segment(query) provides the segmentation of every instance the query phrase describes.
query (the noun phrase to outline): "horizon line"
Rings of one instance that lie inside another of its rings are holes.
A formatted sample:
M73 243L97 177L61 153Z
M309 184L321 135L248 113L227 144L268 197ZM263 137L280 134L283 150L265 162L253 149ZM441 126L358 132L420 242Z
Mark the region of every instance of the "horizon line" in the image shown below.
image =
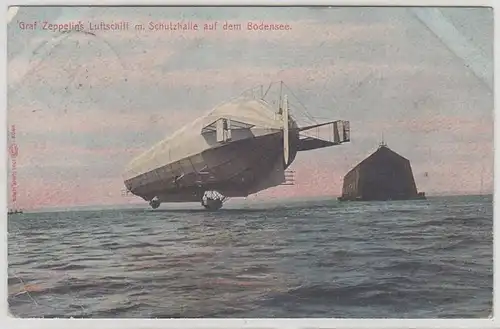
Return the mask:
M51 206L38 208L26 209L19 207L17 209L27 213L35 213L57 211L57 212L64 211L78 211L101 210L110 210L110 208L116 207L116 210L138 207L150 208L146 202L144 203L130 203L108 204L75 205L65 206ZM337 201L337 196L332 196L326 195L324 196L315 196L309 197L305 196L299 197L270 197L260 200L256 199L250 200L247 198L235 198L231 200L244 201L242 202L249 201L253 203L267 203L279 201L310 201L314 200L321 201ZM426 194L426 198L441 197L479 196L493 196L494 191L489 193L467 192L462 193L456 192L441 192L430 194L431 195ZM196 202L179 202L175 203L164 203L169 205L188 204L196 204ZM16 209L11 207L7 207L7 211Z

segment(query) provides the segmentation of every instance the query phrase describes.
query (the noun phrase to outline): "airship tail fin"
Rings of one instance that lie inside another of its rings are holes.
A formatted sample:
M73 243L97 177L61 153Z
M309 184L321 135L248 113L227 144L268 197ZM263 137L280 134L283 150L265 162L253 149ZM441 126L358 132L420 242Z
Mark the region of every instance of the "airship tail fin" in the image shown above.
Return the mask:
M328 122L302 127L298 130L301 132L297 148L298 151L303 151L316 149L330 146L339 145L350 141L350 126L349 121L339 120ZM321 128L327 128L325 129L319 129Z
M282 114L283 120L283 144L284 142L283 149L284 162L286 166L287 165L289 161L289 122L288 105L288 101L286 93L283 98L283 107L282 105L283 110Z

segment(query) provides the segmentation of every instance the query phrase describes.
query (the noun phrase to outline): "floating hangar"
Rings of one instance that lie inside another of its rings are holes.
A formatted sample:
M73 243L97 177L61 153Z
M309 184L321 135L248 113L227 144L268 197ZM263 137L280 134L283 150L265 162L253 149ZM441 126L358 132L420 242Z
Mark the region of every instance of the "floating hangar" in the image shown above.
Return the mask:
M399 200L425 199L425 193L418 193L409 159L403 157L390 149L385 143L382 143L377 150L357 165L345 175L343 183L342 196L338 198L341 201L376 201Z

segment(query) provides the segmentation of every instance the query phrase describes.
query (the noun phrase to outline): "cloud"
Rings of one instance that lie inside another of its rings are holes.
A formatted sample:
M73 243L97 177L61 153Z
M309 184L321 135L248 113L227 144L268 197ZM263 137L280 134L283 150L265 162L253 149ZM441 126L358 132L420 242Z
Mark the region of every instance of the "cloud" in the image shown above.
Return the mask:
M26 210L37 209L52 206L62 207L94 204L109 205L120 203L127 203L131 201L122 195L123 183L118 179L95 179L91 177L76 177L71 180L60 180L44 177L27 181L20 178L18 190L18 205Z
M483 140L493 141L493 129L492 112L491 116L472 114L468 117L451 114L446 114L440 113L438 109L434 108L433 110L424 112L424 114L418 114L408 115L405 119L384 120L365 122L366 127L374 130L385 131L404 132L408 134L425 134L434 138L445 136L451 136L456 141L460 141L456 138L461 138L467 142L478 140L485 141Z
M437 113L433 117L413 118L403 122L398 122L397 125L400 125L399 129L404 129L409 132L430 133L453 133L464 136L477 137L486 135L491 141L493 136L493 123L490 118L483 118L475 119L453 116L447 116Z
M375 76L382 76L386 79L413 76L419 74L424 78L436 77L436 74L420 74L424 67L419 67L402 63L382 64L367 63L354 60L340 60L333 63L325 62L296 67L263 66L228 65L224 68L199 70L195 68L189 69L165 71L157 68L153 61L149 63L145 62L141 63L141 70L130 70L126 71L120 66L105 68L106 63L102 63L101 67L87 63L77 69L81 70L72 74L66 74L57 70L44 70L42 74L33 76L30 80L31 86L43 81L54 90L64 91L71 87L71 92L92 92L91 89L108 89L113 90L116 86L133 85L137 86L167 89L172 88L204 88L228 86L239 84L240 88L259 85L268 82L281 80L286 81L289 86L299 87L305 83L319 85L334 82L339 82L346 78L349 85L354 84L371 73ZM452 76L454 71L441 71L442 75ZM97 74L103 69L105 74ZM142 74L145 70L149 74Z
M143 112L138 109L127 109L127 111L116 109L87 108L69 104L65 104L56 110L35 102L30 106L17 106L10 109L9 121L16 125L18 134L42 133L49 135L62 132L83 133L88 133L87 137L92 137L91 133L100 132L104 133L125 132L134 133L160 129L166 132L178 128L180 124L185 124L195 119L200 113L184 111L181 107L178 111L174 108L158 108Z
M107 147L95 147L91 148L74 145L67 141L57 142L40 139L27 142L21 143L19 147L19 155L17 159L17 168L21 170L25 169L30 170L44 168L50 168L50 170L45 170L46 175L51 170L53 175L59 175L62 171L74 168L78 171L84 171L86 175L98 168L97 166L103 163L108 171L115 171L117 166L112 163L118 159L128 158L133 155L146 150L145 147L128 146L111 148Z

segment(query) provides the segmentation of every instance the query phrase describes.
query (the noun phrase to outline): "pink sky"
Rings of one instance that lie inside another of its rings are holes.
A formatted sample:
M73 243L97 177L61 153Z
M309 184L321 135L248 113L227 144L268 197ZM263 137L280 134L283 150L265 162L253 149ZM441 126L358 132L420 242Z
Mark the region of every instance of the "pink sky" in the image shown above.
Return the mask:
M212 20L240 22L263 19L267 21L289 23L293 30L276 32L221 31L203 32L138 32L132 31L96 32L97 37L75 34L51 49L49 57L19 56L52 36L45 31L20 31L15 21L38 18L63 20L69 9L34 7L22 8L9 26L8 37L9 67L9 85L15 86L8 94L8 122L16 126L19 155L17 160L18 206L26 209L88 205L131 203L143 201L122 197L122 170L129 161L155 143L221 102L259 84L282 80L292 87L314 117L350 120L352 142L342 146L299 154L291 169L296 171L296 186L281 186L258 193L257 197L287 197L336 196L340 194L343 174L375 150L382 136L392 149L411 161L418 189L429 194L450 193L479 193L483 180L483 192L491 192L493 188L493 93L424 26L403 8L341 8L314 10L306 8L247 9L145 8L133 9L93 8L84 20L146 22L190 17L201 22ZM466 34L479 37L472 40L489 56L492 45L492 14L486 9L476 14L491 22L480 26L474 32L469 25ZM20 71L32 69L23 81ZM456 14L444 12L453 22Z

